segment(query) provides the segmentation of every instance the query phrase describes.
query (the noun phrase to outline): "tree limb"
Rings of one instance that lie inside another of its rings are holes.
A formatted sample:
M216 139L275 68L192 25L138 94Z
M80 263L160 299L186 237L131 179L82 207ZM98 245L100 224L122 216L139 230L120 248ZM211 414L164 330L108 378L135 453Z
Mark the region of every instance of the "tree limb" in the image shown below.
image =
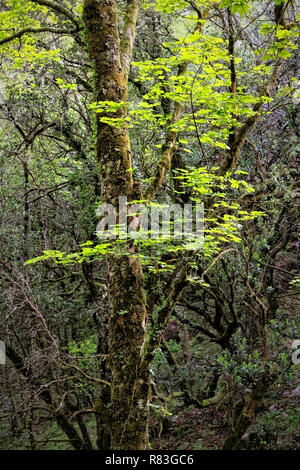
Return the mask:
M0 40L0 45L10 42L21 37L26 34L37 34L45 32L50 32L56 34L72 35L74 33L78 32L78 29L69 30L67 29L60 29L49 27L43 27L39 28L26 28L5 38Z
M129 74L133 51L136 29L136 25L138 17L139 11L140 0L127 0L125 15L125 21L122 36L120 43L120 49L121 61L122 67L127 79Z

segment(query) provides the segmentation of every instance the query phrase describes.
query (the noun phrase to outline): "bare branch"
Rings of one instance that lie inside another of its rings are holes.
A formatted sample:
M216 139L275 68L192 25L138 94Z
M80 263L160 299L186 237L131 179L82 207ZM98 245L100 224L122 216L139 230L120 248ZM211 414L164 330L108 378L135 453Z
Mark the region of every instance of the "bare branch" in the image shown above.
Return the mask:
M37 34L45 32L50 32L55 34L70 35L74 34L74 33L78 32L78 29L69 30L67 29L60 29L49 27L42 27L40 28L27 28L20 31L16 33L1 40L0 41L0 45L13 41L13 40L21 38L23 35L28 34Z

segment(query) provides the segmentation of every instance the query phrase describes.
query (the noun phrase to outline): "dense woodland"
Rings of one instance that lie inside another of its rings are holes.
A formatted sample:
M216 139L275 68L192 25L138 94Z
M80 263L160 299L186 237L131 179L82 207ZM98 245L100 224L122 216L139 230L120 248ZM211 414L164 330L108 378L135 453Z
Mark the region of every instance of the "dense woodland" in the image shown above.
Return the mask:
M299 203L300 125L299 1L273 0L0 0L0 290L0 339L6 345L6 363L0 366L0 449L44 449L109 450L300 449L300 330L299 326L300 288L300 236ZM143 203L146 208L191 205L204 204L204 241L172 237L138 237L141 214L134 205ZM98 235L99 207L105 203L117 207L120 195L128 197L128 221L134 224L136 236L120 236L120 211L116 216L116 239Z

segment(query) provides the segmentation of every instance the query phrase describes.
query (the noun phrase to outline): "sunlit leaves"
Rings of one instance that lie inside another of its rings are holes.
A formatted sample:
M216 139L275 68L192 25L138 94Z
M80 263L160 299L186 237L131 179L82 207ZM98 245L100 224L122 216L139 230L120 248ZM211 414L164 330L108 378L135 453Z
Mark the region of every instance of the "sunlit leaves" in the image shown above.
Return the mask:
M232 13L237 13L241 16L246 15L250 10L250 4L249 0L222 0L220 4L221 7L226 7L231 9Z

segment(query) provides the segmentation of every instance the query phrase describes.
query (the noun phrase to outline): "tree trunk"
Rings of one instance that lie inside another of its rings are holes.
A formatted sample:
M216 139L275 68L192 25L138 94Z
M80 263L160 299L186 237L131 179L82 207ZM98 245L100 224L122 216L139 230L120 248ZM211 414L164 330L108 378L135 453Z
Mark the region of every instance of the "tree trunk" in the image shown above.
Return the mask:
M149 367L143 360L146 337L147 311L145 295L143 287L143 274L138 254L134 252L134 247L127 245L132 255L110 256L107 261L109 298L109 348L111 375L111 449L130 449L145 450L148 444L148 405L150 385ZM126 59L122 68L121 51L118 29L118 13L116 0L85 0L83 16L87 32L89 55L94 64L96 101L126 102L127 96L128 55L131 51L127 40L133 36L132 32L137 15L137 1L128 1L127 24L131 31L126 40L122 42ZM100 121L104 114L97 114L97 156L100 164L101 184L101 201L113 204L117 210L119 196L125 196L130 200L133 196L133 184L131 166L130 138L126 125L116 128ZM114 113L109 113L110 118L123 119L126 115L126 105Z
M236 450L242 437L248 428L255 420L257 409L272 383L273 383L276 377L275 373L271 374L268 368L266 367L265 371L257 382L252 391L245 399L242 404L235 413L233 425L232 429L224 442L223 450Z

